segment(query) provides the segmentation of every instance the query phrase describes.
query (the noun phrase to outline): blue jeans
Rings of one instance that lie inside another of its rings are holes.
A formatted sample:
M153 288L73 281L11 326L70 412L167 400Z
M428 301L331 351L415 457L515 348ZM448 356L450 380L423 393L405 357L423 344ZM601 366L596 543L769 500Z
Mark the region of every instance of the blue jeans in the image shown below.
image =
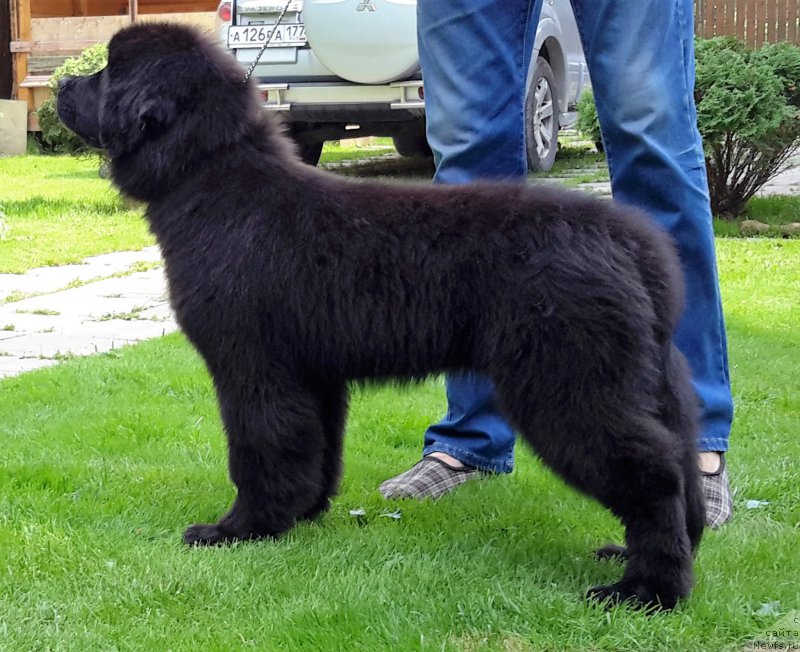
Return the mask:
M689 361L702 411L699 450L727 451L733 408L728 371L727 348L719 288L705 166L694 101L693 0L572 0L591 76L610 172L614 199L643 209L675 239L686 277L686 309L674 341ZM524 178L527 172L524 123L525 80L542 0L418 0L418 37L425 87L428 136L437 164L435 183L464 183L480 178ZM448 412L442 421L428 428L423 452L445 451L465 463L493 472L509 472L513 467L514 432L495 408L492 381L474 374L447 378Z

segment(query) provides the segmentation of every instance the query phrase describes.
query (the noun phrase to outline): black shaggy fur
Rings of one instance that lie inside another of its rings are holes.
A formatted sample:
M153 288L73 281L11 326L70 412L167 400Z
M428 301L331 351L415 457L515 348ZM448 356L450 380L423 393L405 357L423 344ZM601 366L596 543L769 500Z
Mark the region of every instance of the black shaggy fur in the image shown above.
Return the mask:
M97 75L62 82L58 113L73 130L111 155L113 180L125 193L149 203L147 216L163 251L173 307L184 331L205 360L215 383L229 444L230 475L239 492L231 510L215 524L190 526L183 537L190 545L279 536L301 519L311 519L326 509L339 481L349 382L473 370L493 378L502 410L541 459L572 485L610 508L625 524L628 563L621 581L589 590L591 596L671 607L692 589L692 557L703 529L703 507L696 461L695 401L685 361L670 342L682 307L682 282L677 258L667 238L633 210L579 194L524 184L479 184L457 187L348 182L302 164L232 59L208 39L185 27L149 24L124 29L111 41L108 67Z

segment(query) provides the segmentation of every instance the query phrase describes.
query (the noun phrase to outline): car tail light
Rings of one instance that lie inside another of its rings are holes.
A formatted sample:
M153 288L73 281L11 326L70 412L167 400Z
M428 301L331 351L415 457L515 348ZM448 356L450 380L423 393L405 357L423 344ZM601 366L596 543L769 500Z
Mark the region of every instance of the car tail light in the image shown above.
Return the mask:
M230 0L223 0L219 5L217 11L216 19L224 23L230 23L232 16L232 8Z

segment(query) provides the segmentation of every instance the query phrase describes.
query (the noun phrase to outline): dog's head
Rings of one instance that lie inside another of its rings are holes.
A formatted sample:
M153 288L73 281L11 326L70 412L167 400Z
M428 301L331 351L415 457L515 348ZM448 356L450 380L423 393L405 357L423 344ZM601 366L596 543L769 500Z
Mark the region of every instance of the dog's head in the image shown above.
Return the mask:
M92 76L62 79L58 95L58 114L66 125L92 146L105 150L112 162L112 176L121 188L132 195L146 200L159 193L164 183L175 181L175 175L188 173L214 151L237 144L251 125L259 122L260 107L252 85L244 83L244 72L231 56L209 38L193 28L171 24L144 23L122 29L109 43L108 66Z

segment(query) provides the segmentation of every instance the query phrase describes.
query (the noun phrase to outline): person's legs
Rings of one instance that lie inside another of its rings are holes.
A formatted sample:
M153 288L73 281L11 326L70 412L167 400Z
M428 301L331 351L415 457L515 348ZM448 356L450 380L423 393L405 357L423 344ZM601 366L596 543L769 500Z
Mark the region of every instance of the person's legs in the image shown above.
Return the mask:
M513 468L513 450L515 435L505 418L499 414L494 399L494 386L490 380L478 375L466 374L455 376L450 376L445 380L448 406L447 414L439 423L431 425L425 433L423 457L435 452L444 453L471 467L494 473L509 473Z
M728 371L727 347L716 265L715 250L702 143L697 127L694 96L693 0L572 0L588 63L612 181L614 199L642 208L674 237L684 269L686 284L686 308L674 340L692 367L694 386L701 404L700 451L726 452L733 415L733 406ZM719 525L730 517L732 507L721 457L718 473L704 476L709 524ZM701 465L714 465L715 460L703 459Z
M644 208L675 238L687 277L687 309L675 341L689 359L702 409L700 451L726 451L733 411L727 368L727 351L717 276L705 169L693 98L694 66L691 0L660 1L572 0L590 68L609 161L615 199ZM500 12L487 0L473 6L465 0L441 2L421 0L418 6L420 49L426 83L429 140L438 163L436 182L461 183L480 177L511 177L525 174L523 112L524 91L515 81L524 80L540 2L516 2L512 10ZM438 450L459 459L478 459L477 467L492 470L498 462L511 464L514 437L510 429L497 415L485 380L473 377L448 378L449 415L427 432L425 452L436 455ZM701 467L718 465L717 472L704 476L709 524L719 525L731 516L731 501L723 460L701 459ZM524 10L531 19L517 23L525 26L522 66L514 66L507 47L514 29L505 19L517 17Z
M501 7L492 0L419 0L417 9L420 58L425 82L427 133L437 166L434 182L456 184L482 179L525 179L527 172L524 120L525 85L541 0L510 0ZM424 456L441 455L451 465L423 464L381 486L384 495L432 495L443 487L438 475L455 469L459 463L484 471L509 473L513 467L514 432L493 404L494 387L488 379L472 374L447 377L448 412L443 420L429 428L425 435ZM472 476L452 473L454 486Z
M437 164L434 182L451 184L466 183L480 179L524 179L527 173L524 128L524 109L526 77L542 0L508 0L501 5L493 0L418 0L417 21L419 51L425 85L427 136Z

